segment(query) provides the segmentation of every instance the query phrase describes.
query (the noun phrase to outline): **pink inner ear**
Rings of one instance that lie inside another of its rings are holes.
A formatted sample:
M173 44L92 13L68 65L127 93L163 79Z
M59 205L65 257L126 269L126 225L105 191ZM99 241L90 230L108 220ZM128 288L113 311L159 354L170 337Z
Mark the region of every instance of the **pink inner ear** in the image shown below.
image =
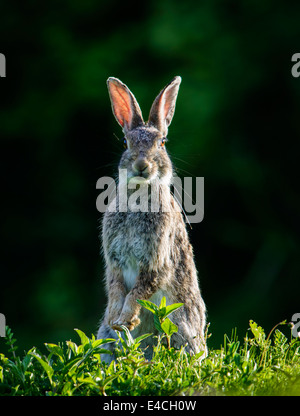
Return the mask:
M158 105L159 119L164 121L168 113L170 107L168 103L167 98L163 93L159 99Z
M170 104L166 101L168 100L165 100L164 107L164 118L166 118L168 114L170 106Z
M169 112L172 102L173 96L171 91L167 90L166 89L165 94L163 94L164 99L163 104L164 118L167 118L167 116Z
M110 89L114 110L115 116L116 116L121 126L124 127L125 122L129 127L129 123L132 118L132 112L130 104L130 98L128 94L123 88L119 88L119 87L111 83L110 85Z

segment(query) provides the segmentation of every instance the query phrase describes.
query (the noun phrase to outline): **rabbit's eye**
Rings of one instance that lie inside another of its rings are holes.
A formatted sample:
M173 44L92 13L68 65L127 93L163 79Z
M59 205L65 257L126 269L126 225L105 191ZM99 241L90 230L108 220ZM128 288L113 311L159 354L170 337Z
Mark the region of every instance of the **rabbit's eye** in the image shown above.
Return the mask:
M161 142L161 146L164 147L166 142L166 138L162 138Z
M126 150L128 146L127 145L127 141L125 137L123 140L123 145Z

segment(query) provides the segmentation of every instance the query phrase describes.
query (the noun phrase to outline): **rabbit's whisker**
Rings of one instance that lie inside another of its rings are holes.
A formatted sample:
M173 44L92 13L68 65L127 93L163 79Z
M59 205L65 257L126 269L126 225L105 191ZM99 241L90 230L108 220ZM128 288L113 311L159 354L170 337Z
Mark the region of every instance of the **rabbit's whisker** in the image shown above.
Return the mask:
M183 212L185 218L191 229L192 229L192 227L190 221L189 221L184 209L176 197L174 193L170 190L171 193L174 198L178 204L182 211L182 214Z
M187 161L182 159L175 156L170 152L169 152L171 155L173 160L174 159L181 161L181 162L186 164L190 166L191 166L191 163L187 162Z
M185 192L184 193L190 200L193 204L194 206L196 203L191 196L191 195L188 194L186 190L185 190L183 186L178 185L181 191Z

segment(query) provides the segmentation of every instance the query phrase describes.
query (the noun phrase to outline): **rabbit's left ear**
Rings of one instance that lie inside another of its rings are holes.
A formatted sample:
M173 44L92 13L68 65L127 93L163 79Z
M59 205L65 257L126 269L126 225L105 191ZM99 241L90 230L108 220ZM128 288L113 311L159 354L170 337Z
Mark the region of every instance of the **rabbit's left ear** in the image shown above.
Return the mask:
M137 127L144 124L141 111L139 106L134 96L127 86L118 79L113 77L109 77L107 81L108 88L113 112L116 119L123 129L124 133Z
M181 81L181 76L176 76L159 94L154 101L150 111L148 123L156 127L165 137L167 134L168 127L172 120L174 114L176 101Z

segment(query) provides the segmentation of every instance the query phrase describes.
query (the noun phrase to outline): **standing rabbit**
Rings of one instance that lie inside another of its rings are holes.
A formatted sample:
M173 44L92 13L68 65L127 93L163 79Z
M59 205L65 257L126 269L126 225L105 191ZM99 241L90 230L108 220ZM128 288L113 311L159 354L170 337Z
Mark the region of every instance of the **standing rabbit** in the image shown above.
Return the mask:
M196 353L202 350L206 351L204 333L206 308L200 293L193 256L193 252L179 206L169 190L173 174L171 162L165 147L167 132L173 116L181 78L177 75L157 96L151 108L148 122L144 123L140 108L134 96L125 84L116 78L110 77L107 82L113 112L125 135L124 142L126 149L122 155L118 170L127 169L127 183L133 182L141 188L156 185L159 197L157 209L151 212L151 195L149 198L149 209L144 211L131 208L128 202L128 210L120 209L120 187L117 191L114 210L107 209L104 215L102 233L103 250L106 264L106 287L108 302L104 317L98 332L97 338L118 338L114 330L122 330L121 325L125 325L132 333L133 337L148 333L157 334L151 313L140 306L136 299L150 300L158 305L164 295L168 304L181 302L185 305L171 314L171 319L178 327L178 332L172 335L171 341L172 347L179 348L185 344L188 352ZM141 346L146 348L145 357L151 359L155 337L148 337ZM104 353L103 358L107 363L115 357ZM136 190L128 186L128 199ZM104 346L113 352L115 342Z

